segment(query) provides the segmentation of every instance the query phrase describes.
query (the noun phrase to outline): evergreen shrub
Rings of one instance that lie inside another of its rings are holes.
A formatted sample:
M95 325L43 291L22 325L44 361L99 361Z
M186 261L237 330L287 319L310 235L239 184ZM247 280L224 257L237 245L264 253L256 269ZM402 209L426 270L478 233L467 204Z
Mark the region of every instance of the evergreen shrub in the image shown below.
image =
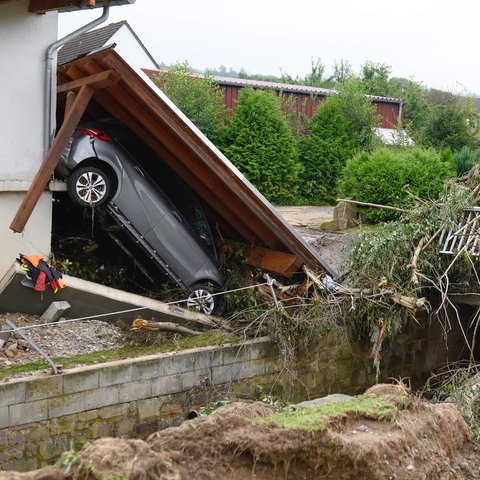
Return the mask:
M455 151L453 154L457 170L458 175L460 176L468 172L472 167L480 162L480 149L474 149L468 146L464 146L459 150Z
M439 153L432 149L408 148L389 149L385 147L369 152L360 153L348 161L339 182L339 196L343 198L351 198L358 201L402 208L406 206L415 197L435 199L443 188L445 178L456 176L456 169L452 154L449 150ZM386 209L369 207L359 207L359 211L367 221L375 223L394 219L398 215L395 211Z
M227 157L266 198L273 203L280 204L291 204L297 196L298 184L298 175L301 169L295 141L292 135L287 121L282 113L280 101L271 91L257 90L250 88L244 88L240 93L237 109L225 131L224 144L223 150Z

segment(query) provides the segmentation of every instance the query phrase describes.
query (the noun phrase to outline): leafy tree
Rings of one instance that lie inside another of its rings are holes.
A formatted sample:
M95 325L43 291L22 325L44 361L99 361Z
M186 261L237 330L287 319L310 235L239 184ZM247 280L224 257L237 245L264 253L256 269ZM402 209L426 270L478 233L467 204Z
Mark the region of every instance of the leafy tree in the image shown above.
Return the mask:
M469 100L465 100L451 93L432 90L429 94L429 98L431 106L426 119L423 134L423 143L427 146L438 148L450 147L453 151L459 150L464 146L474 147L475 141L475 136L477 129L471 127L474 115L472 106Z
M427 198L436 198L443 188L444 180L456 175L456 168L451 152L447 149L441 154L432 149L408 148L389 149L384 147L369 153L364 151L348 161L339 183L340 194L345 197L351 197L358 201L396 207L403 207L413 196ZM374 208L360 208L366 219L373 222L386 221L395 218L396 213L391 210Z
M371 95L382 96L391 96L391 86L389 83L389 79L391 68L385 64L379 63L375 63L371 61L367 61L361 66L360 81L364 93Z
M325 66L322 62L320 58L317 58L316 62L312 58L311 63L311 72L305 76L304 80L304 84L309 86L316 87L331 89L335 86L335 82L333 76L327 77L325 75Z
M350 79L354 75L351 64L347 61L342 59L338 62L334 60L334 72L333 77L336 84L343 83Z
M378 125L379 119L375 114L375 108L370 99L363 94L360 83L356 78L352 77L338 86L338 96L333 97L339 108L342 112L348 127L348 133L351 134L358 149L369 150L373 147L374 141L374 130Z
M215 144L219 143L228 113L223 103L223 93L210 74L197 75L187 62L173 64L167 72L161 71L153 80L162 90L199 129Z
M399 96L405 100L404 113L404 126L409 136L414 140L417 145L422 145L425 132L425 126L430 113L431 105L428 99L428 91L419 83L412 81L406 81L402 87Z
M301 167L298 161L298 156L294 140L289 130L287 122L282 114L280 101L271 91L257 90L250 88L244 88L240 93L237 109L225 132L224 151L226 155L234 164L259 190L266 198L275 203L287 203L295 199L297 192L297 178Z
M335 199L337 179L345 165L347 160L360 150L372 148L374 138L373 132L377 122L371 102L360 90L358 83L355 79L351 78L340 87L338 95L330 95L320 103L311 120L309 134L300 137L299 142L300 159L304 168L301 178L301 193L303 198L311 203L330 202Z
M305 85L315 87L330 89L334 88L335 84L334 76L326 77L325 74L325 66L319 57L314 61L312 57L311 64L311 71L303 78L298 77L300 76L293 77L287 73L282 73L281 82L284 83L298 85Z

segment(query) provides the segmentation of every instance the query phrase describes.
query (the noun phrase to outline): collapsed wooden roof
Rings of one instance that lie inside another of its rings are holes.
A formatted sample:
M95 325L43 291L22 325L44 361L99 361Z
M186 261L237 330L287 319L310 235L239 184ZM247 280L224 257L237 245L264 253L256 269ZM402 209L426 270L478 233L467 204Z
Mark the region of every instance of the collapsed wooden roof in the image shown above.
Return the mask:
M251 264L257 262L268 270L288 276L301 269L303 265L320 274L324 273L335 274L314 249L301 236L231 163L140 70L135 70L112 48L107 48L59 67L57 73L59 105L66 105L64 122L42 166L45 171L39 185L51 173L71 133L71 127L78 118L85 118L83 113L86 109L90 117L107 115L115 117L136 133L152 149L200 196L221 232L225 232L228 238L246 245ZM14 231L22 231L23 224L22 207L11 226ZM78 92L78 99L71 105L66 97L69 92ZM68 122L70 127L61 131Z

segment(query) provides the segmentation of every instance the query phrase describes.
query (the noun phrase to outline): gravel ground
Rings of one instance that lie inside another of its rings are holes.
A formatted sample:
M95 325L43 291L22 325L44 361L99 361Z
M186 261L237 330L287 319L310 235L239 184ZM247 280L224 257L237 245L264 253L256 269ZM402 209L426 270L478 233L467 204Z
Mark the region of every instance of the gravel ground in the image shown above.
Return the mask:
M84 320L80 322L66 322L62 319L53 323L46 323L37 316L18 313L8 313L0 315L0 345L0 368L5 369L14 364L15 365L34 362L42 358L41 354L36 351L18 332L12 332L12 328L5 321L10 320L23 334L27 336L44 352L51 357L68 357L78 354L91 353L97 351L118 348L124 344L124 335L117 326L98 320Z

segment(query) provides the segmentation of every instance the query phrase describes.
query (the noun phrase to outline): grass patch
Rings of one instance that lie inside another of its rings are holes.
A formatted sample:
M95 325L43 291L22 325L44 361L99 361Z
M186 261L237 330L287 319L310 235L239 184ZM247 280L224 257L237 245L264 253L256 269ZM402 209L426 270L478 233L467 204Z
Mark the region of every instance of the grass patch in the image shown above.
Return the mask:
M126 341L130 342L119 348L108 350L103 350L85 354L80 354L67 357L53 357L52 359L55 365L61 365L63 369L87 365L91 365L126 359L190 349L211 346L220 346L227 343L236 344L241 341L239 337L227 334L221 331L209 331L197 336L187 337L181 337L175 340L157 334L156 338L150 336L142 339L143 343L135 343L132 338ZM0 378L6 378L16 375L35 372L52 368L44 359L40 359L34 362L22 364L14 364L4 367L0 371Z
M391 421L395 418L398 408L391 400L391 395L380 395L382 396L360 397L356 397L344 401L334 402L311 408L290 408L284 411L273 414L269 416L255 419L256 422L272 422L281 427L287 429L299 429L311 432L318 430L326 430L331 422L340 415L349 413L376 419L382 421Z

